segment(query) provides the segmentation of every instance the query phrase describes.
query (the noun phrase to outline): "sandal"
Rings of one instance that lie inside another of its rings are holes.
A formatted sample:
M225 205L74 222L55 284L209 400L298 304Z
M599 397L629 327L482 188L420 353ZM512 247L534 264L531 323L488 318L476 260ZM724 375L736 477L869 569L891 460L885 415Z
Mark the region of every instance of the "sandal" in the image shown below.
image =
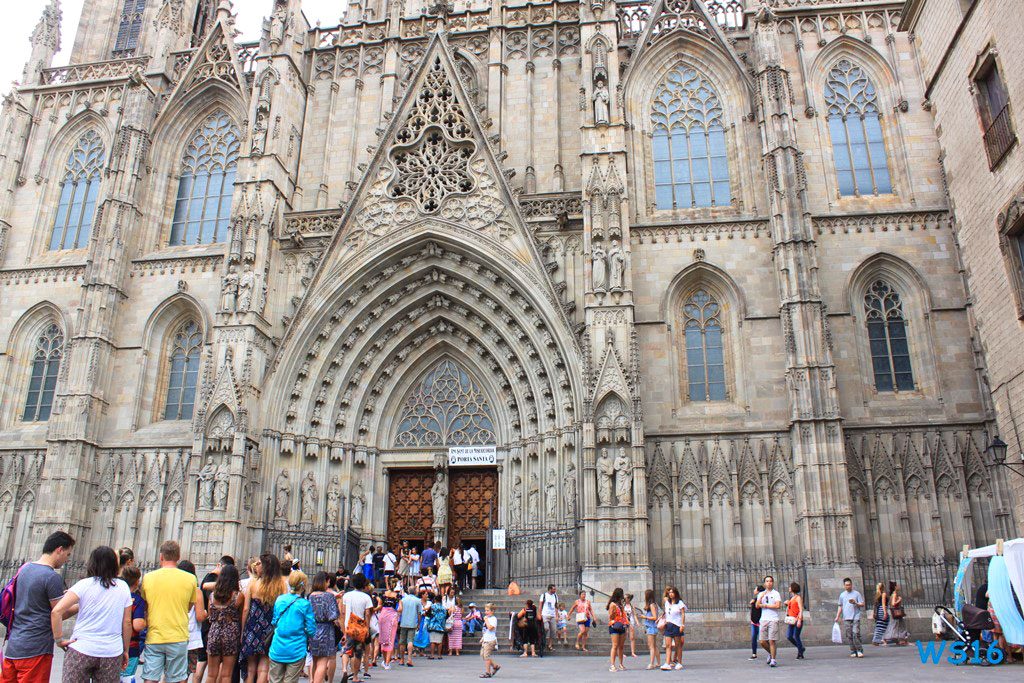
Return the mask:
M479 675L479 678L483 679L490 678L494 675L490 674L491 673L484 673Z
M494 669L491 675L492 677L496 675L500 671L502 667L500 666L495 665Z

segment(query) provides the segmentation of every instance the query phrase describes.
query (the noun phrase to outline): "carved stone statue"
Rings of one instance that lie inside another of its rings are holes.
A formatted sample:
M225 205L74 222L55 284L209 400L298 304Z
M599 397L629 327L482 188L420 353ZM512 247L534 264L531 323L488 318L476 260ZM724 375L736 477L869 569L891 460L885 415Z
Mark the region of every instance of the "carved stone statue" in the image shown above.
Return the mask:
M539 502L540 493L539 486L539 481L537 473L530 474L530 488L528 494L528 499L527 512L531 521L537 521L540 519Z
M617 241L612 241L612 245L608 252L609 276L609 289L613 291L621 291L623 288L625 265L625 256Z
M214 489L214 481L216 470L212 457L208 457L198 476L199 480L199 485L197 506L201 509L211 507L213 503Z
M509 526L513 528L517 528L521 526L522 516L521 518L522 508L522 481L520 476L516 475L513 481L513 484L510 490L509 505Z
M615 473L615 493L617 500L617 504L621 506L632 506L632 481L633 477L631 460L627 455L625 447L620 447L614 463Z
M547 518L552 521L557 518L558 501L557 494L557 474L554 468L550 468L548 472L545 488L545 498Z
M599 125L604 124L608 124L610 119L610 96L609 91L603 77L599 77L595 80L594 87L594 93L592 97L594 105L594 122Z
M434 522L433 524L434 528L447 529L447 508L448 488L446 479L443 471L438 471L435 476L435 481L431 489L431 496L433 507Z
M249 311L253 300L254 288L256 284L256 276L250 267L246 267L239 280L238 291L237 307L239 311Z
M308 472L301 485L301 521L306 522L312 522L316 514L317 502L317 488L314 476L312 472Z
M329 484L326 494L326 520L329 525L336 526L339 524L340 514L340 504L341 494L339 477L334 475Z
M599 246L594 246L592 253L592 268L593 288L595 292L605 292L607 287L607 266L606 255L603 249Z
M602 448L600 455L597 460L598 490L598 501L599 505L606 506L614 505L613 494L613 481L615 473L613 458L609 455L607 448Z
M213 508L219 510L225 510L227 506L227 501L230 482L229 469L228 464L225 459L217 469L214 480L213 497Z
M577 473L574 465L571 461L567 466L564 479L564 489L567 508L569 515L575 515L577 494Z
M362 485L357 482L351 493L351 506L350 523L353 528L361 528L363 515L365 506L365 498Z
M239 278L237 272L228 272L224 277L222 283L222 310L229 312L235 311L238 291Z
M288 505L290 497L290 488L291 484L289 474L289 470L286 468L281 471L276 481L275 490L275 519L287 519Z

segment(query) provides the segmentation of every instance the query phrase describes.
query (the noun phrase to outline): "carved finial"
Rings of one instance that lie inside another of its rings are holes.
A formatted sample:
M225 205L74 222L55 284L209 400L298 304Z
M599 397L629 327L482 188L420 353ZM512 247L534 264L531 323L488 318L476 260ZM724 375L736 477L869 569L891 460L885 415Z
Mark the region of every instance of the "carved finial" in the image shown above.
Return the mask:
M30 38L31 43L36 46L42 45L55 51L60 51L60 32L62 13L59 0L51 0L43 12Z
M233 5L231 0L220 0L216 12L216 18L220 20L231 21L233 14Z

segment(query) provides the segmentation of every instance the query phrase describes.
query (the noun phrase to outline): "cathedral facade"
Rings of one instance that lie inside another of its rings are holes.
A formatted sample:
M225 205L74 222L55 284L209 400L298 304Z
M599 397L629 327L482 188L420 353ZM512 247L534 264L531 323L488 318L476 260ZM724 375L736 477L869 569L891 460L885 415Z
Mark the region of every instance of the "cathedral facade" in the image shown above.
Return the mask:
M375 543L475 542L496 558L491 529L505 529L509 541L549 533L570 544L579 583L640 589L683 568L800 563L816 588L876 562L928 563L1013 532L1013 513L1004 473L985 464L993 414L929 110L923 109L919 56L899 26L902 2L787 0L628 0L420 3L353 0L338 27L309 26L298 0L268 0L260 42L238 42L230 0L86 0L69 67L51 67L59 42L59 5L52 1L35 32L23 83L5 100L0 145L0 550L6 558L33 555L47 533L62 527L89 545L128 545L150 560L162 538L179 538L197 564L289 539L329 552L337 538Z

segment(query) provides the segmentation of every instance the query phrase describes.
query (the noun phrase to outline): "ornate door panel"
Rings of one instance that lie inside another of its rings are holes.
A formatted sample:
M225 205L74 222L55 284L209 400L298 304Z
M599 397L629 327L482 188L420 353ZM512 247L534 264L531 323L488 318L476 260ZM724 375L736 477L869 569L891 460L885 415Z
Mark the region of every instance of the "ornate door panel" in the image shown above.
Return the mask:
M449 468L449 522L448 537L449 543L455 543L465 538L474 539L487 538L493 511L496 516L498 485L496 469L471 469Z
M388 542L390 547L399 548L401 540L417 541L417 546L422 550L424 539L430 538L433 521L432 503L430 495L430 491L434 478L434 469L396 469L389 471L388 519Z

